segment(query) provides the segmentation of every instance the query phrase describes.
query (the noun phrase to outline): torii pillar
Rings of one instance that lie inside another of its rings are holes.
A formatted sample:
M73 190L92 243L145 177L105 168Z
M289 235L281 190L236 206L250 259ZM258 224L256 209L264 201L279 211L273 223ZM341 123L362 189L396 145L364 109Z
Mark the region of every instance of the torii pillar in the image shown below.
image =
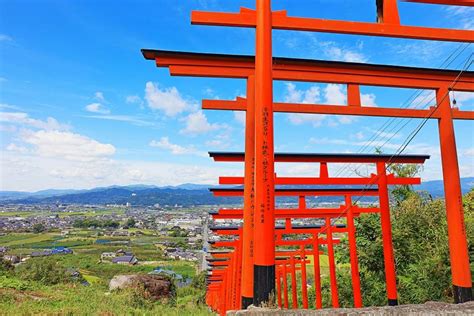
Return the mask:
M254 305L260 306L263 302L267 302L275 296L275 239L274 214L274 164L273 111L272 40L272 23L271 0L256 0L256 7L257 18L256 23L255 84L255 211L254 234Z

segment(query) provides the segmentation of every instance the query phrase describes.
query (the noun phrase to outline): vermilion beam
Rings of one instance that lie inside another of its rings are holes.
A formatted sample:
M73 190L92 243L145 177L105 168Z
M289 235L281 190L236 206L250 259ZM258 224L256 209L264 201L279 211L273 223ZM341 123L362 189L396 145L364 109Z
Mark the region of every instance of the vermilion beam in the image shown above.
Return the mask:
M307 81L329 83L353 84L395 87L430 89L435 89L448 86L455 82L455 91L474 91L474 71L464 71L461 77L458 70L445 70L425 68L392 66L328 61L273 57L273 80ZM253 56L243 55L233 55L209 54L142 49L142 53L146 59L155 60L158 67L169 67L171 75L230 78L247 78L255 72L255 60Z
M339 196L343 196L347 194L354 196L378 196L378 189L358 188L340 188L338 189L275 189L274 192L275 196ZM210 191L216 196L222 196L226 197L233 196L243 196L243 189L235 188L211 188Z
M437 108L431 107L428 109L412 109L390 108L377 107L359 106L350 103L349 106L331 105L308 104L294 103L274 103L274 111L281 113L295 113L318 114L346 115L355 116L389 117L408 118L422 118L439 119L440 115ZM226 100L202 100L202 108L208 110L221 110L246 111L246 100L239 97L236 101ZM454 108L451 110L453 119L466 120L474 120L474 111L464 111Z
M403 0L401 1L429 4L439 4L443 5L462 6L474 6L474 0Z
M371 177L363 178L335 177L283 177L275 176L275 185L362 185L367 186L376 183L376 176L374 175L369 176ZM388 185L414 185L421 184L421 178L402 178L396 177L392 174L387 176ZM244 185L244 177L219 177L219 185Z
M432 40L445 41L468 42L474 42L474 32L467 30L461 30L412 26L403 26L398 24L382 23L353 22L312 18L288 17L285 10L272 13L272 25L274 29L335 33L374 36ZM240 27L256 27L256 16L254 11L246 9L238 13L227 13L195 11L192 12L191 20L193 24L202 25L227 26Z
M275 162L313 163L318 163L322 162L331 163L371 163L382 162L405 163L421 164L431 157L428 155L401 155L379 154L332 154L316 153L318 154L310 153L275 153ZM244 162L244 152L209 152L209 156L217 162Z
M346 214L349 207L343 206L338 208L328 208L320 209L322 208L310 209L307 208L303 209L275 209L275 218L279 219L288 218L318 218L328 216L336 216ZM214 220L225 219L242 219L243 215L242 210L236 209L222 209L215 213L210 213ZM356 206L353 206L353 215L357 217L358 216L363 213L377 213L381 210L375 207L369 208L360 208Z

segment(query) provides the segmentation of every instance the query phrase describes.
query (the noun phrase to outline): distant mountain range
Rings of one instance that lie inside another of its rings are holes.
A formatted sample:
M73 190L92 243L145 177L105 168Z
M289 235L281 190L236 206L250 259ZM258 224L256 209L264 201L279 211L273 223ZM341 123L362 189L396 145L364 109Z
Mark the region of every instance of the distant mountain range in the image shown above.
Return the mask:
M159 204L162 205L181 205L185 206L196 205L212 205L241 203L241 198L216 198L208 191L209 185L195 184L188 183L177 186L170 186L162 187L147 185L116 186L95 188L88 190L45 190L34 192L6 191L0 191L0 204L7 204L114 204L149 205ZM443 197L444 193L443 183L440 179L435 181L428 181L419 186L415 187L417 191L426 191L433 197ZM463 193L466 193L474 187L474 177L460 179ZM326 198L317 198L321 202L331 202L339 199L328 197ZM287 201L293 201L291 198ZM279 202L286 202L285 200Z

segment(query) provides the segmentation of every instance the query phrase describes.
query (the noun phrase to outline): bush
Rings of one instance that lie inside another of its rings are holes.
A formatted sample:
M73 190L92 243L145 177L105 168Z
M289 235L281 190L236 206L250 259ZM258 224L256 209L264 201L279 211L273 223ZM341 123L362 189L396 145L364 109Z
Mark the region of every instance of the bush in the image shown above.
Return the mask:
M14 268L13 264L9 261L2 258L0 258L0 276L6 275L10 275L13 272Z
M27 261L23 264L17 267L16 273L18 277L24 280L37 281L43 284L47 285L51 285L69 282L71 280L68 274L66 269L57 262L54 258L50 257L40 258L31 259Z

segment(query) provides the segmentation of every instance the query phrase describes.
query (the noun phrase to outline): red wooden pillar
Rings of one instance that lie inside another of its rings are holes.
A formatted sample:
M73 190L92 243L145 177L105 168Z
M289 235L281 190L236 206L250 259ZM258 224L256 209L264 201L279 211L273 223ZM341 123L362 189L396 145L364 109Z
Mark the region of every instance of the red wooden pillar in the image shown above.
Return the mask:
M281 280L281 268L277 268L276 271L276 279L277 297L277 302L279 307L282 308L282 297Z
M256 139L255 148L255 197L254 256L254 304L258 306L270 300L275 289L275 279L274 204L274 155L273 122L273 100L272 51L272 23L271 0L256 0L256 43L255 66L255 133Z
M302 293L302 297L303 307L304 309L308 309L308 302L307 285L307 281L306 262L306 258L305 245L304 245L302 246L301 247L301 260L300 258L301 266L301 273Z
M297 288L296 269L295 259L293 255L290 258L290 267L292 286L292 305L294 309L297 309L298 307Z
M362 301L360 283L360 278L358 266L357 247L356 241L356 237L353 213L352 200L350 195L345 195L345 202L347 209L348 207L347 216L348 238L349 245L350 259L351 267L352 283L354 303L354 307L358 308L362 307Z
M331 296L332 300L332 304L335 309L339 307L337 282L336 269L334 252L332 231L331 218L327 216L326 221L326 237L327 241L328 257L330 274Z
M254 262L253 258L254 236L254 188L255 144L255 81L254 76L249 76L247 82L247 102L246 115L245 138L245 167L244 190L244 205L243 218L242 249L243 253L242 260L242 285L241 289L242 297L242 308L245 309L253 303L253 296Z
M283 269L282 273L283 277L283 290L284 304L284 308L288 309L288 288L287 271L287 261L283 262Z
M392 236L390 214L389 198L388 191L386 169L384 162L378 162L377 166L378 181L379 195L380 213L383 245L385 272L386 283L388 302L389 305L393 306L398 304L396 278L395 262L393 253Z
M313 239L313 253L314 275L315 297L315 305L317 309L321 309L322 307L322 298L320 270L319 249L319 241L318 239L319 237L317 233L315 233Z
M460 183L460 177L455 139L455 135L452 117L451 107L447 87L439 90L436 93L439 112L441 116L439 120L440 148L441 153L444 185L446 210L448 229L449 244L451 268L454 298L456 303L463 303L472 300L472 281L466 235L462 199L462 193Z

